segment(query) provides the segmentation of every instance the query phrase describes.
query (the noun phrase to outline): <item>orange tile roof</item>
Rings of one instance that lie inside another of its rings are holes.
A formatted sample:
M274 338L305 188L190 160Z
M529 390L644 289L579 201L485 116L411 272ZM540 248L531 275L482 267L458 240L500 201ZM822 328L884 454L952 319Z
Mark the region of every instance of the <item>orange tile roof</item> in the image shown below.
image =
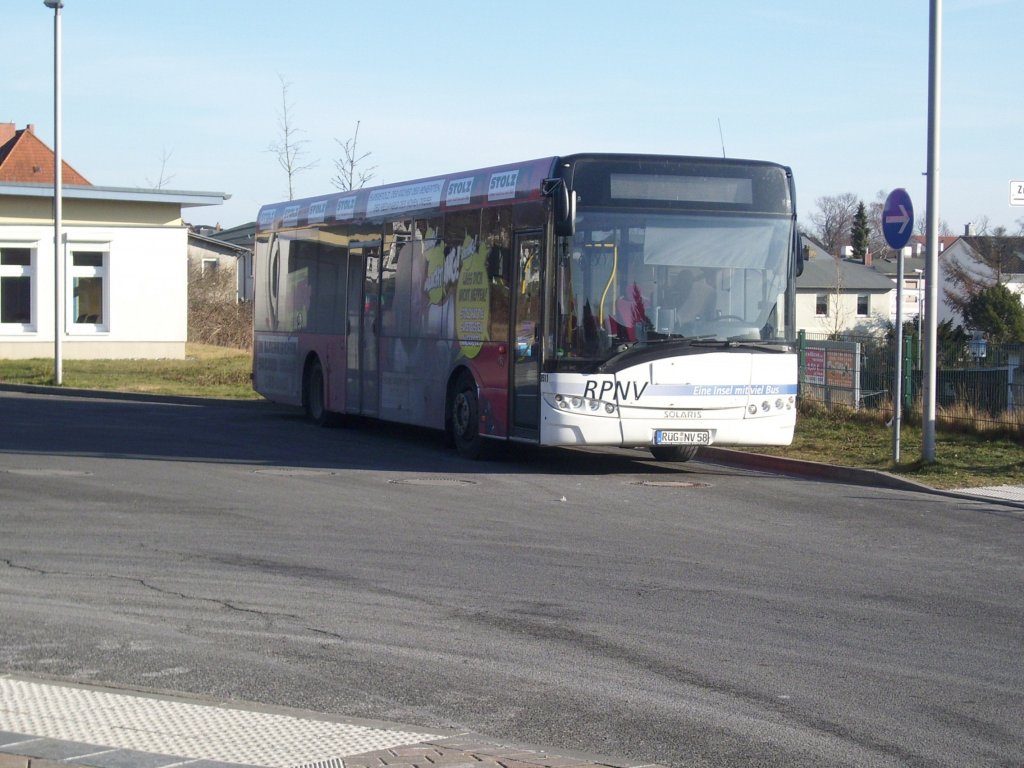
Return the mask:
M34 126L30 124L24 129L16 131L14 123L0 123L0 182L19 183L54 183L54 152L34 134ZM62 160L62 183L68 185L93 186L88 180Z

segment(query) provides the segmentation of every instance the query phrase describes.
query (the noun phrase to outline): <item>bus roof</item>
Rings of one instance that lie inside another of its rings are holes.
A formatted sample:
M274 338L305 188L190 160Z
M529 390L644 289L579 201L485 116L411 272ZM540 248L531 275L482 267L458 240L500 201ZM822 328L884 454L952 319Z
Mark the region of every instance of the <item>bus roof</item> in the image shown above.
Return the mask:
M266 205L260 208L256 231L330 223L344 223L393 218L415 213L438 212L517 201L540 200L542 196L542 181L551 176L557 158L539 159L348 191L342 191L296 200Z
M339 191L317 196L265 205L260 208L257 223L257 231L328 224L345 224L439 214L443 212L542 199L543 180L555 177L565 177L575 188L576 180L570 180L578 163L608 167L669 168L675 165L725 172L730 168L742 168L747 171L772 168L790 175L790 168L773 162L731 158L607 153L582 153L559 157L550 157L347 191ZM773 195L771 209L789 213L794 203L784 189L781 194ZM754 207L764 208L758 200Z

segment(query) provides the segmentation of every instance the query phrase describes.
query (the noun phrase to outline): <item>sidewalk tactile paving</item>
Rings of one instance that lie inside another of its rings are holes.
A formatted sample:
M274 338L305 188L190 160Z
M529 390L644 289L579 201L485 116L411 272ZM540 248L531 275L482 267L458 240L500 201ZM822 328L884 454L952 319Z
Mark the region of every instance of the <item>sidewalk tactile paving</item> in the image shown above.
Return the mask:
M400 746L413 745L439 738L439 734L400 731L216 706L73 687L21 681L0 677L0 730L63 742L77 742L86 746L77 753L83 755L102 751L102 747L176 756L187 759L283 768L309 765Z

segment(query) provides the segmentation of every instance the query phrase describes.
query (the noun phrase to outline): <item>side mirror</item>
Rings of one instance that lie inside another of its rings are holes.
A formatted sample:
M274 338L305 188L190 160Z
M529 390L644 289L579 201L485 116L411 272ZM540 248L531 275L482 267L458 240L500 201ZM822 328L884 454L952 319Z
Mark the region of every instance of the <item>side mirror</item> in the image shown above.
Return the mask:
M577 196L562 179L547 179L545 183L545 194L551 196L554 215L554 228L556 236L571 236L575 234L575 224Z

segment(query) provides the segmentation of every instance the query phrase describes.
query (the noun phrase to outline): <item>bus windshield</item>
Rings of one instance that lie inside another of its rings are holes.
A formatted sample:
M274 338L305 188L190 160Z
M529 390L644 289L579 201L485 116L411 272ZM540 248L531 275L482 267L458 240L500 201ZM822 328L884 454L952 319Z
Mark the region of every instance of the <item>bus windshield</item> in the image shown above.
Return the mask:
M565 362L602 362L630 345L672 339L784 342L793 336L784 319L793 225L790 217L763 215L640 213L586 210L578 217L575 237L560 242L557 258L555 318L555 358Z

